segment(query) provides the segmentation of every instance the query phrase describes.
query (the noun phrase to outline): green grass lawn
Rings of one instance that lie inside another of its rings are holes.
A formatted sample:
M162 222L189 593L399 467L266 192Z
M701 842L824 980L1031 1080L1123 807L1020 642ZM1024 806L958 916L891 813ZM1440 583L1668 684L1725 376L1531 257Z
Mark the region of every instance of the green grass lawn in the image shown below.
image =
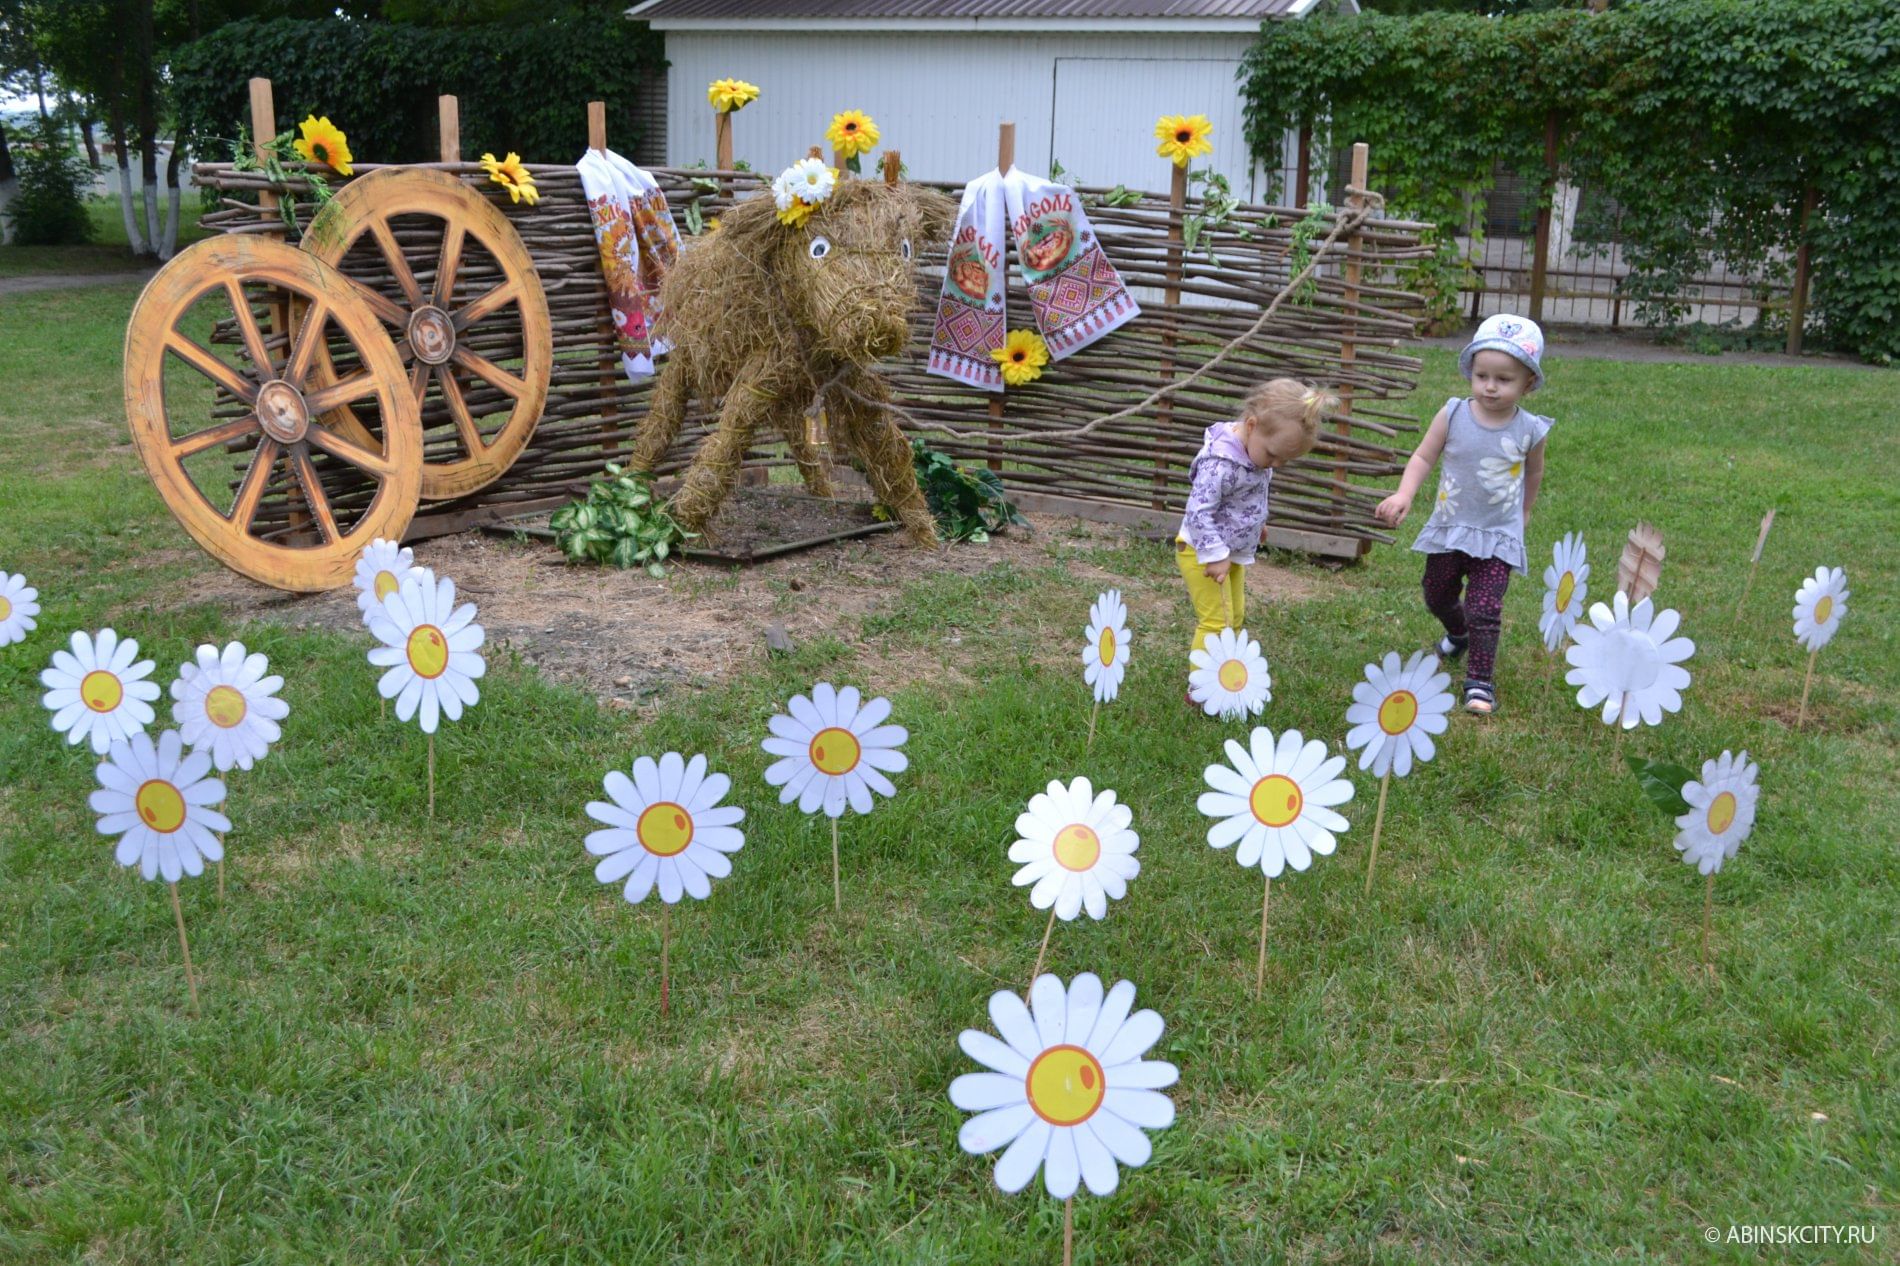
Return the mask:
M378 715L364 639L229 622L204 605L146 606L211 568L166 515L126 443L117 359L132 288L13 296L0 306L0 567L29 574L45 604L37 634L0 652L0 1259L9 1262L1049 1262L1060 1259L1061 1206L994 1190L991 1159L963 1156L946 1085L975 1066L955 1045L995 989L1023 989L1043 928L1004 856L1017 812L1048 780L1086 774L1133 806L1144 869L1105 921L1057 928L1050 968L1132 980L1168 1026L1151 1056L1179 1064L1178 1120L1113 1198L1076 1201L1078 1262L1895 1261L1900 1180L1900 816L1896 377L1858 370L1550 360L1541 408L1559 418L1532 532L1534 557L1567 529L1586 532L1604 597L1622 533L1640 516L1668 536L1662 594L1698 645L1684 711L1624 749L1688 764L1743 746L1763 765L1756 833L1716 882L1714 982L1696 969L1703 885L1669 846L1673 830L1616 763L1610 734L1555 683L1535 631L1543 568L1510 591L1498 718L1455 721L1436 761L1393 786L1374 893L1361 891L1376 783L1361 773L1340 852L1274 886L1265 1001L1251 998L1261 879L1205 845L1200 771L1241 728L1188 717L1180 700L1188 616L1136 622L1132 674L1085 758L1086 691L1068 658L1094 591L1053 563L908 582L893 606L736 684L682 695L641 723L498 655L469 717L439 734L440 814L425 819L423 737ZM64 633L110 622L139 640L165 682L197 642L240 637L289 678L284 741L256 772L231 774L229 900L205 880L181 885L206 1012L191 1020L166 891L115 867L86 807L95 761L48 730L36 676ZM832 913L826 828L776 804L757 739L785 698L822 678L846 683L898 656L929 661L953 623L983 670L958 689L925 675L893 696L912 762L895 799L844 823L845 912ZM672 916L673 1014L658 1017L659 911L594 883L582 840L604 771L671 748L706 752L749 812L733 876ZM1367 659L1432 637L1412 554L1385 548L1302 603L1256 602L1252 621L1274 666L1267 723L1341 743L1350 687ZM1821 660L1806 732L1791 729L1805 658L1789 632L1793 589L1820 562L1848 569L1852 612ZM1873 1247L1707 1248L1731 1224L1852 1224L1877 1230ZM1071 557L1133 577L1171 575L1165 548L1077 546ZM1760 515L1781 505L1745 620L1732 620ZM1451 356L1433 352L1414 406L1426 415L1457 385Z
M150 266L150 261L141 261L130 253L120 202L115 198L89 198L86 208L93 227L93 241L82 245L55 247L0 246L0 278L52 274L104 274L133 271ZM187 189L180 203L179 250L207 235L198 225L205 205L197 190ZM161 219L170 205L161 198ZM140 202L137 209L143 226L143 208Z

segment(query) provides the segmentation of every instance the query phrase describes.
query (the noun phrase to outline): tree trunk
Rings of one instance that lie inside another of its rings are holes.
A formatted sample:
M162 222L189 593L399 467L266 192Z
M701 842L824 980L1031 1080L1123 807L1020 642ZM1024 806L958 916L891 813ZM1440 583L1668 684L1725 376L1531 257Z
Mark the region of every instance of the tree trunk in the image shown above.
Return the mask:
M4 125L0 123L0 184L15 179L15 173L13 161Z
M89 108L79 111L79 123L83 143L89 166L96 173L102 166L98 149L94 136L94 128L97 121L93 116L93 111Z
M153 4L144 3L135 6L138 16L134 33L135 56L131 70L137 76L136 89L137 134L141 158L141 171L146 227L146 240L151 251L157 251L161 241L158 202L157 140L159 128L156 78L158 71L154 63L155 33Z
M168 211L163 242L158 254L161 260L169 260L176 253L181 205L181 167L185 148L182 127L174 132L172 150L167 167L167 181L169 189Z
M133 178L129 158L126 130L122 119L112 115L108 121L115 147L115 157L118 170L120 197L125 228L129 247L134 256L142 257L147 254L146 242L140 232L133 197Z

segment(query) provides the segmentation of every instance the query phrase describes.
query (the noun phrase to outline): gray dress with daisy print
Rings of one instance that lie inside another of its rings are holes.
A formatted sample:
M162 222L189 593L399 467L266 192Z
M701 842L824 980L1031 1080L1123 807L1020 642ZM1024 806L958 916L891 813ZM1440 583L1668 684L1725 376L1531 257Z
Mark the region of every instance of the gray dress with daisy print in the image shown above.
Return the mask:
M1505 562L1518 574L1527 570L1523 526L1524 467L1528 454L1543 442L1552 425L1551 419L1519 408L1509 424L1495 429L1477 421L1468 398L1447 400L1448 421L1434 510L1413 544L1413 550L1430 554L1461 551L1474 558L1494 558Z

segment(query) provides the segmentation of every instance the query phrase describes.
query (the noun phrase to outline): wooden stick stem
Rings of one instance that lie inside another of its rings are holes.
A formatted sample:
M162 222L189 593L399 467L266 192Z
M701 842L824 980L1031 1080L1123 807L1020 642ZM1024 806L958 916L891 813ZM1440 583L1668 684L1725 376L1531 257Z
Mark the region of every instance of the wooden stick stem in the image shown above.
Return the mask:
M1039 949L1035 964L1030 975L1030 989L1025 990L1025 999L1027 999L1036 979L1040 976L1047 949L1056 919L1055 909L1052 903L1050 915Z
M1369 856L1366 878L1365 891L1369 894L1372 883L1391 772L1389 766L1381 781L1379 798L1375 818L1375 824Z
M661 961L660 1012L662 1020L667 1018L669 1006L670 983L669 976L670 923L669 919L670 905L663 903L661 910Z
M1705 877L1705 898L1701 942L1701 953L1702 965L1706 971L1710 966L1709 949L1710 926L1712 915L1712 904L1714 872L1710 871Z
M224 863L221 857L217 864L217 876L218 898L221 906L225 899ZM223 836L218 836L221 848Z
M1095 702L1091 712L1089 724L1087 742L1085 748L1085 752L1092 750L1092 744L1100 708L1100 701L1098 697Z
M831 840L834 886L834 912L842 912L839 855L839 836L838 819L831 818Z
M428 817L432 819L435 815L435 749L433 733L429 733L427 743L428 791Z
M1072 1266L1073 1260L1073 1195L1065 1201L1064 1210L1064 1229L1063 1266Z
M182 911L176 882L171 882L169 886L189 989L192 1014L196 1018L200 1013L200 1006Z
M1270 900L1271 880L1270 876L1264 878L1262 912L1257 962L1256 985L1256 1000L1263 996L1267 936L1268 914Z
M1811 652L1807 667L1797 720L1797 732L1804 727L1806 709L1813 678L1814 669L1819 649Z

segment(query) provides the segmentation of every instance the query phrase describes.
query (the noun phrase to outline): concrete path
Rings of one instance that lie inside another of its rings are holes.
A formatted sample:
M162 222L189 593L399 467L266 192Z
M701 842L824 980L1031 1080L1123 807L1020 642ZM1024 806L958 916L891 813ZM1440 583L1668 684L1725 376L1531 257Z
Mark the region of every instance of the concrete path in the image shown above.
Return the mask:
M143 270L92 274L38 274L9 277L0 277L0 295L17 294L105 285L143 283L150 279L154 270Z

